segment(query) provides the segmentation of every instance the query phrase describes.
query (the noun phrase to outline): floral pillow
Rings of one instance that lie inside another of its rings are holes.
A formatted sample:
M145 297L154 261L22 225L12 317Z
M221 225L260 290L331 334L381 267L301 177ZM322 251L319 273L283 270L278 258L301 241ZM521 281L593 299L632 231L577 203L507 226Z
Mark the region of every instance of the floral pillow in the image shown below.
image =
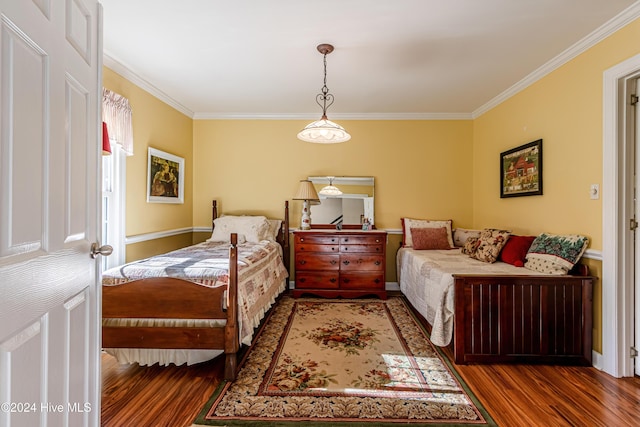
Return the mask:
M441 227L437 228L410 228L413 241L413 249L418 250L444 250L451 249L448 239L448 236L446 227Z
M413 247L413 239L411 231L412 228L438 228L445 227L447 231L447 239L449 244L449 248L453 248L454 246L452 235L452 220L429 220L405 218L401 218L403 234L403 247Z
M480 243L479 238L480 237L471 237L467 238L464 245L461 250L462 253L470 256L475 253Z
M556 235L543 233L536 237L527 253L524 267L539 272L558 275L567 274L579 260L584 253L588 245L589 241L587 237L579 235Z
M500 253L510 236L510 231L495 229L484 229L481 233L477 243L477 249L471 254L469 256L484 262L492 263L496 262Z

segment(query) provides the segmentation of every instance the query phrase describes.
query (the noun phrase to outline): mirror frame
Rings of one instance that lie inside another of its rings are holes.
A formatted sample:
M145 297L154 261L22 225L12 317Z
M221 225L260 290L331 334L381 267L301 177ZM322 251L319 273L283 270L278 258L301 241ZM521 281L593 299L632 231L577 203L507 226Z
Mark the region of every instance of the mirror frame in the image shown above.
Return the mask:
M321 187L329 184L329 177L331 177L334 185L340 188L340 184L342 181L342 185L367 186L372 186L371 195L375 203L375 178L372 176L334 176L328 175L326 176L309 176L308 179L316 186L318 186L317 191L319 192ZM332 224L313 223L313 213L312 216L311 229L336 229L336 225ZM362 224L348 224L342 223L342 229L362 229ZM373 229L375 229L375 209L372 216L373 218ZM310 209L314 208L313 203Z

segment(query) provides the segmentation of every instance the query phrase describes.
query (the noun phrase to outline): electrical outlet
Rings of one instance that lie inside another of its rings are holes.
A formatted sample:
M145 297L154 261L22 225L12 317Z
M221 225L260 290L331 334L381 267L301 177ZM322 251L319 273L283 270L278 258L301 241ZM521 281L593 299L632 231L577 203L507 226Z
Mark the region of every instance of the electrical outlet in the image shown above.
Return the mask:
M590 189L590 197L591 199L596 200L600 198L599 184L591 184Z

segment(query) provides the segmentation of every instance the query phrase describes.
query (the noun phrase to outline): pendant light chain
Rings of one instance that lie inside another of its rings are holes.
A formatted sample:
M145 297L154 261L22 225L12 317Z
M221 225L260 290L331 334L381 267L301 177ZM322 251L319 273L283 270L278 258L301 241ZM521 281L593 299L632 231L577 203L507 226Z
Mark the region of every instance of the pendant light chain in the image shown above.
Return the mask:
M322 93L317 95L316 101L318 105L322 108L323 112L322 117L326 120L326 112L328 108L333 104L334 98L332 94L329 94L329 90L327 86L327 53L323 53L324 73L324 78L323 82L324 84L321 90Z

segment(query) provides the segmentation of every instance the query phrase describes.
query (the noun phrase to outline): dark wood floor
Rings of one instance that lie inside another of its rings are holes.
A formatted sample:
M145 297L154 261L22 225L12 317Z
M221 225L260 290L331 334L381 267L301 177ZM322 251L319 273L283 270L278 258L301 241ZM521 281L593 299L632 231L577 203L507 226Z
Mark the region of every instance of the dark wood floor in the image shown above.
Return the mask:
M592 367L572 367L529 365L458 365L457 370L499 426L509 427L532 426L604 426L637 426L640 422L640 377L616 379ZM190 426L222 378L223 370L223 358L193 366L143 367L136 365L119 365L112 356L104 354L102 358L103 391L102 396L102 425L107 427L136 426L173 427Z

